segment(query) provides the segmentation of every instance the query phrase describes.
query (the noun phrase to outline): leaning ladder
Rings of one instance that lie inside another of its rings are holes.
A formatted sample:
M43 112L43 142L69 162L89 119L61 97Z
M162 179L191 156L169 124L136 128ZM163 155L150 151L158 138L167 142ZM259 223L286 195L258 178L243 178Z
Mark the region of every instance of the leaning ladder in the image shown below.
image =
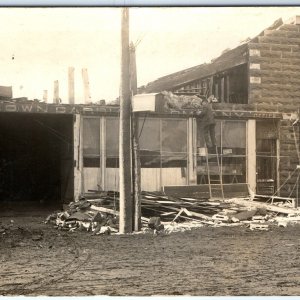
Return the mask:
M222 199L224 199L224 194L223 183L220 163L217 145L215 149L215 154L209 154L208 148L206 146L206 161L208 180L210 198L217 198L221 197L219 195L221 194ZM217 171L218 169L217 175L211 175L210 167L212 167L211 166L213 162L213 165L217 164ZM217 178L212 179L212 177L210 176L217 176ZM213 161L215 157L216 161Z

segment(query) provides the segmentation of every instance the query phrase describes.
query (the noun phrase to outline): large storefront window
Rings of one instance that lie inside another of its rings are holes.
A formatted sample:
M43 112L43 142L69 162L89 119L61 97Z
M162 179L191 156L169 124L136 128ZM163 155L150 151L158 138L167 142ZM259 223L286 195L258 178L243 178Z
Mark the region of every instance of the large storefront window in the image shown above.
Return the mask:
M218 163L216 155L208 155L209 163L207 163L207 159L202 140L203 140L203 133L198 129L198 139L197 143L198 147L197 164L197 184L208 184L208 175L209 173L211 182L218 182L220 173L222 177L223 183L246 183L246 121L217 121L215 129L219 162Z
M84 167L92 167L99 168L100 166L100 119L101 118L98 117L94 118L84 118L83 121L83 161Z
M105 141L106 147L106 167L109 168L119 168L119 119L117 118L107 117L106 120L106 143Z
M149 190L160 189L164 185L187 184L187 129L187 119L173 119L143 118L139 118L139 139L142 180L142 189Z

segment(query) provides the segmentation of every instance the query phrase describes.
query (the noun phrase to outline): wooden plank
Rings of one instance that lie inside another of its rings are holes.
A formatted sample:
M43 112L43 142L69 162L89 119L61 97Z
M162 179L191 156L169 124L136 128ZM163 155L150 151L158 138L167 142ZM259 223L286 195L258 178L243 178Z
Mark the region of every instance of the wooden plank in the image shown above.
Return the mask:
M258 203L260 202L234 198L236 199L229 199L225 201L228 203L233 203L245 206L245 207L256 208L264 208L268 210L269 211L285 214L290 214L295 213L295 209L292 209L280 207L273 205L262 203Z
M209 198L209 184L204 184L200 185L180 186L163 186L163 192L169 196L180 197L189 197L207 199ZM248 197L248 185L245 183L236 183L234 184L223 184L224 195L226 198L239 197ZM218 187L218 184L213 184L212 187ZM220 195L221 198L221 192Z
M115 210L110 209L102 207L98 207L94 205L93 206L92 204L90 208L97 211L111 214L118 215L119 215L119 212Z

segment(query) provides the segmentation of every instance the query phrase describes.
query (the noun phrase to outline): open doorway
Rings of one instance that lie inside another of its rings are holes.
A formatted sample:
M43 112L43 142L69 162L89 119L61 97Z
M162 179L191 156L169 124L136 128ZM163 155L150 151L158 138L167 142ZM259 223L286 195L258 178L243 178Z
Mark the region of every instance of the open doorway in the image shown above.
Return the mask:
M277 123L272 120L270 121L257 121L256 132L256 165L257 179L256 192L259 194L271 195L274 194L277 186L277 144L278 134Z
M51 206L62 206L62 203L72 201L73 195L73 115L44 114L0 113L0 204L16 204L21 203L26 205Z

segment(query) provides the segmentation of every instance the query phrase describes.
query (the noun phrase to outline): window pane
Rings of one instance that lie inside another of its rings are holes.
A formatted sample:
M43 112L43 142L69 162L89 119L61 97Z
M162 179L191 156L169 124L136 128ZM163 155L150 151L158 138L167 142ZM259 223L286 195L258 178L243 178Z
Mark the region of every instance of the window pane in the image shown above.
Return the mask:
M222 147L225 148L245 148L246 146L246 123L242 121L223 121L222 128Z
M84 118L83 121L83 152L84 156L89 155L95 156L99 156L100 154L100 118Z
M109 157L118 157L119 155L119 119L117 118L106 118L106 156Z
M187 152L187 120L180 120L176 119L168 120L164 119L163 121L162 119L162 153L163 155L167 155L169 153L175 153L182 154Z
M160 120L158 119L144 118L140 118L138 122L138 126L139 142L140 150L149 152L150 151L160 151Z
M160 168L161 164L160 153L160 120L151 118L140 118L138 124L139 143L140 151L140 155L141 167L146 168Z

